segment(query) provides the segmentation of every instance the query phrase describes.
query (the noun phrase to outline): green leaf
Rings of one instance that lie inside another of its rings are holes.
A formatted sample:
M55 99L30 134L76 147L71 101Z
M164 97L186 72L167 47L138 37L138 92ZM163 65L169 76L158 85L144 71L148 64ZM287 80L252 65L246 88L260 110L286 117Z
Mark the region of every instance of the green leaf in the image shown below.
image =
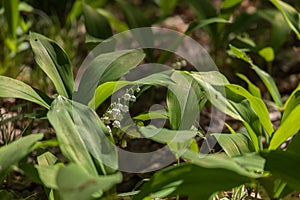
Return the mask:
M144 53L138 50L123 50L109 53L105 53L98 56L94 59L89 64L83 74L79 84L78 91L73 95L73 99L86 105L90 102L94 95L96 88L101 84L106 82L111 81L117 80L127 73L133 68L137 66L144 58Z
M224 88L221 86L221 91L216 90L214 87L207 82L203 81L206 79L204 79L200 76L197 75L197 73L192 73L191 76L197 81L200 86L201 90L203 90L205 97L217 108L221 111L230 116L234 118L242 121L242 119L240 115L239 115L237 111L232 105L223 95L225 92L225 88ZM222 85L222 79L217 78L212 80L216 80L216 83L220 82L220 85ZM225 86L226 82L226 80L224 83Z
M242 87L238 85L231 84L227 84L226 87L226 89L228 89L232 91L232 92L241 96L242 96L248 100L252 108L255 112L259 119L261 123L267 132L270 137L274 130L273 129L272 124L270 120L269 113L267 108L263 101L259 98L256 97L252 95L246 90Z
M282 102L280 94L276 85L273 79L269 74L262 70L258 67L255 65L253 65L252 68L258 75L263 82L278 107L279 108L283 107L282 106Z
M279 108L283 107L282 106L281 96L280 95L277 87L274 81L270 75L255 65L247 55L246 53L239 49L231 45L229 45L232 52L237 58L241 59L250 64L252 69L255 71L262 81L271 95L273 99L278 107Z
M45 187L53 189L58 189L57 180L56 180L58 172L61 166L55 165L49 165L51 166L43 165L36 165L35 168L37 169L39 177Z
M118 160L115 146L106 135L109 135L108 130L101 120L99 118L95 111L88 107L82 104L68 100L60 96L53 102L48 115L49 120L55 129L58 140L60 143L60 148L63 154L71 161L83 166L90 174L97 174L96 170L91 157L89 153L97 160L104 174L107 173L104 164L116 170L118 166Z
M153 119L168 119L168 118L167 114L165 110L157 110L153 111L137 115L138 116L133 117L134 120L145 121Z
M274 51L272 47L266 47L264 48L259 51L259 55L263 57L267 62L272 62L274 60L275 56Z
M18 98L30 101L40 105L48 109L51 107L44 101L42 97L38 95L38 94L33 88L26 84L18 80L3 76L0 75L0 97L9 98Z
M215 137L222 148L226 153L229 157L238 156L247 153L253 152L254 150L253 144L251 142L248 137L243 134L238 133L232 134L220 134L214 133L213 136L215 136Z
M236 75L243 80L248 84L248 89L251 94L256 97L261 98L262 96L261 97L261 92L259 88L250 81L245 75L237 73Z
M102 193L106 191L118 183L122 182L122 176L120 172L112 175L104 176L95 176L87 173L80 165L75 164L71 164L63 168L61 166L57 174L57 180L58 190L60 195L62 199L83 200L89 200L96 194L98 197L102 195Z
M28 154L32 151L34 150L34 146L39 139L40 141L43 137L43 134L34 134L32 135L26 136L21 138L6 146L1 147L0 150L0 182L2 182L2 180L5 176L6 174L12 166L18 164L18 162L24 158Z
M110 96L122 88L126 86L135 85L143 86L144 85L161 85L166 86L175 83L171 80L169 74L172 72L166 71L161 73L152 74L143 78L139 79L135 81L122 81L106 82L98 86L95 92L93 99L89 102L89 106L96 109L99 105L100 105Z
M19 0L8 0L4 1L3 0L3 4L5 12L5 17L7 21L9 32L11 38L16 39L17 35L17 29L19 17Z
M229 9L238 5L243 1L241 0L224 0L222 3L221 8L222 10Z
M270 0L270 2L274 4L274 5L282 14L285 20L290 27L294 32L297 36L299 40L300 38L300 28L299 24L300 16L299 12L297 10L287 3L280 0Z
M81 137L76 123L80 120L75 121L77 115L79 117L84 115L75 111L75 106L73 106L71 101L66 99L59 95L53 102L47 116L50 122L54 128L56 132L57 139L59 142L59 146L61 151L66 158L70 161L78 164L83 166L89 174L97 175L97 172L87 148L85 145L84 141Z
M250 64L251 63L252 63L251 59L249 58L245 52L237 48L230 44L229 45L230 49L234 55L236 57Z
M191 23L185 33L188 34L189 34L193 32L197 29L202 28L209 25L216 23L229 23L229 21L223 18L218 17L214 17L212 18L200 20L196 22Z
M201 108L200 107L201 101L205 101L204 97L198 85L189 75L175 71L170 78L176 83L169 86L167 96L168 114L170 122L170 125L173 130L189 130L194 123L199 114ZM180 87L177 86L180 85Z
M299 86L295 89L287 100L284 106L284 110L282 118L282 121L286 121L285 120L290 113L294 110L294 108L300 104L300 85L297 85Z
M58 93L63 96L71 98L74 90L74 82L72 69L72 65L67 55L61 47L55 42L37 33L31 32L30 35L30 41L36 62L52 81Z
M138 7L133 4L127 2L123 0L117 0L117 2L121 5L124 12L124 15L129 28L131 29L145 27L149 27L151 24L151 20L146 19L144 14L141 10L140 7Z
M290 111L289 115L284 118L284 122L282 119L280 126L279 127L273 135L270 142L269 149L270 150L274 150L276 149L284 142L290 137L297 133L299 131L300 127L300 122L299 124L300 116L300 105L299 105L295 107Z
M274 178L278 178L284 181L291 187L295 190L298 191L300 190L300 174L298 173L299 169L300 158L299 153L299 141L298 143L298 148L296 152L287 150L287 151L278 150L269 152L263 152L261 153L262 155L266 160L265 170L270 172Z
M193 138L197 135L197 131L189 130L171 130L163 128L157 128L154 126L150 125L146 127L140 127L140 131L145 137L155 141L158 142L166 144L169 143L184 143L191 140Z
M156 1L160 8L160 12L165 16L170 15L173 11L177 4L178 0L156 0Z
M181 196L188 196L190 200L207 199L215 192L220 191L227 190L240 185L251 181L251 178L256 178L260 176L254 173L246 171L245 169L229 157L221 154L207 155L201 155L190 152L186 152L183 157L191 162L191 163L182 164L178 166L169 167L160 171L155 173L151 179L142 187L140 192L132 199L142 199L147 196L154 198L161 198L175 196L178 194Z
M85 20L85 25L87 33L92 36L96 38L102 39L106 39L112 36L112 30L110 25L107 19L101 14L88 5L84 3L83 4L83 13Z
M249 171L254 172L258 174L262 174L260 175L264 176L266 175L263 175L265 166L265 162L266 162L264 158L260 156L260 154L256 152L252 152L254 153L247 153L240 156L233 157L233 160L242 166Z
M127 30L129 29L126 23L118 19L117 16L115 16L110 12L106 9L102 9L100 8L96 10L107 19L112 28L118 32L128 31Z
M194 0L188 0L188 4L189 2L194 10L195 10L199 20L208 20L208 19L217 17L217 11L215 7L209 0L200 0L202 1ZM204 30L207 32L210 37L211 37L212 41L216 41L217 35L217 26L214 24L209 24L209 26L205 26Z
M56 163L57 159L57 157L52 154L53 153L47 152L45 153L44 153L41 155L37 157L38 164L41 165L54 165Z

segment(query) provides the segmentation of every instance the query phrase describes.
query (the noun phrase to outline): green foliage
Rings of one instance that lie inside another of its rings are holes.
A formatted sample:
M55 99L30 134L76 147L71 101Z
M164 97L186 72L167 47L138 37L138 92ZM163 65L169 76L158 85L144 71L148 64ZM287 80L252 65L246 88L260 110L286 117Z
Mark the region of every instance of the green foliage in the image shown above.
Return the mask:
M246 62L261 80L282 115L279 127L273 127L267 105L260 88L253 83L250 76L237 74L248 86L248 90L237 84L232 84L224 75L217 71L199 72L180 70L170 70L152 74L136 80L127 81L125 76L140 64L157 60L159 63L168 64L168 59L173 59L171 52L155 52L150 49L112 51L105 48L88 63L76 92L72 65L68 55L55 41L35 32L30 32L29 39L36 63L53 83L56 94L50 96L19 80L0 75L0 98L18 98L32 102L43 107L43 117L50 122L55 131L55 140L47 138L41 142L43 134L30 134L0 148L0 183L9 183L9 172L14 169L23 174L44 187L48 199L116 199L116 185L122 181L122 176L118 169L118 154L116 145L123 147L123 142L129 139L146 138L166 145L177 159L177 164L158 171L139 190L123 194L119 196L130 196L134 199L145 199L175 197L187 197L192 200L212 198L218 192L233 189L233 198L242 198L241 188L247 188L248 193L257 192L257 188L262 187L266 190L270 198L279 199L293 191L300 191L300 179L297 166L300 161L299 152L300 84L284 102L271 75L272 63L276 63L277 53L288 38L291 29L300 39L299 12L288 3L278 0L270 0L271 4L267 6L263 4L251 13L240 12L241 0L223 0L218 10L210 0L189 0L183 6L192 6L198 18L190 24L184 34L191 34L198 29L203 28L210 38L211 52L216 59L233 61L221 53L229 46L228 54ZM121 22L111 11L99 7L107 5L114 6L105 1L78 1L73 4L67 19L68 27L81 13L84 18L86 46L90 48L102 42L106 42L114 46L114 40L107 40L116 31L150 26L163 20L182 6L177 0L170 1L156 0L150 4L155 8L159 8L161 12L154 15L133 3L123 0L119 0L115 3L123 11L125 22ZM9 58L15 58L9 52L17 52L20 26L24 33L28 32L28 26L20 15L20 11L33 11L29 5L14 0L2 2L5 19L9 38L3 43L8 44L9 50L3 53L5 64L3 70L5 72ZM206 112L209 106L216 108L235 121L241 122L241 128L235 130L227 124L231 134L205 132L200 125L199 115L202 111ZM99 117L97 113L107 112L123 100L121 96L117 101L108 106L104 103L109 97L120 93L122 89L126 90L126 94L135 99L128 104L126 113L136 113L132 121L125 119L125 127L120 127ZM149 111L133 110L132 103L151 87L167 87L166 94L159 97L165 104L163 109ZM259 25L262 19L270 23L270 29L267 42L259 35L256 44L252 35L243 35L252 24ZM199 139L204 143L214 138L222 149L220 153L203 154L197 143ZM158 119L164 119L167 124L159 128L147 122ZM13 195L7 191L0 190L0 199L14 199ZM62 155L58 156L51 153L48 148L58 146ZM184 39L180 38L170 45L170 49L176 49ZM146 35L134 35L138 42L142 42L141 38L153 35L151 31ZM36 161L34 165L26 163L26 158L32 151L31 159ZM282 144L291 137L291 143L283 150ZM268 73L259 65L264 61L268 68ZM126 130L135 131L134 135L125 134ZM135 96L136 88L140 90L142 86L142 92ZM33 114L29 116L36 119L39 114Z
M42 69L46 74L52 81L58 93L63 96L71 98L72 94L74 90L74 82L73 78L72 65L68 57L62 48L58 44L51 40L39 34L35 33L30 33L30 43L32 47L36 62Z
M37 134L33 135L27 136L16 141L6 146L0 148L0 181L2 182L4 178L7 173L11 168L14 165L16 165L25 157L31 152L35 149L35 144L37 141L42 139L43 135L41 134Z

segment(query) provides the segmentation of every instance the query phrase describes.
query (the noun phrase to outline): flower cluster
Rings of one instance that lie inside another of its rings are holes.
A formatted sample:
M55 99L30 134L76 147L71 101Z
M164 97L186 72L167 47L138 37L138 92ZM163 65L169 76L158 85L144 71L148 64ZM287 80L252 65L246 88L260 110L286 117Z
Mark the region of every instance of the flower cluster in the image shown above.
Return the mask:
M172 67L176 69L181 69L181 68L186 66L187 64L186 60L180 60L178 61L177 61L173 63L172 62Z
M131 88L132 89L127 89L124 95L120 98L118 98L118 101L111 104L109 108L104 114L101 118L104 123L106 124L110 131L111 131L109 125L110 123L113 127L117 128L121 128L121 120L122 120L125 113L129 112L129 108L128 106L129 102L134 102L136 101L136 97L134 94L134 92L139 92L140 90L140 88L138 86L135 90Z

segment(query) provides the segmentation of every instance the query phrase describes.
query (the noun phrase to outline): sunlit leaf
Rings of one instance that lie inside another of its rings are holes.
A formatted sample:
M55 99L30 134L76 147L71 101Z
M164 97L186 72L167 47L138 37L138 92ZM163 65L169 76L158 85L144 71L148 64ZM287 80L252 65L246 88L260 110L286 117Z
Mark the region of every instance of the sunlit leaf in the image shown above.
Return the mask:
M74 90L74 81L73 76L72 65L67 55L63 49L55 42L37 33L31 32L30 35L30 41L36 62L52 81L58 93L63 96L71 98Z
M138 50L123 50L109 53L105 53L98 56L94 59L89 64L83 74L79 84L78 91L73 95L73 99L77 101L87 105L94 95L96 88L101 84L109 81L113 81L117 80L129 72L130 70L138 65L144 57L144 53Z
M243 80L248 84L248 89L251 94L256 97L261 98L261 93L260 89L249 80L245 75L237 73L237 76Z
M232 134L215 134L217 133L211 135L215 136L218 142L227 155L232 157L234 156L238 156L247 153L253 152L255 150L254 149L253 145L248 137L243 134L238 133Z
M83 166L90 174L97 174L95 167L90 154L97 160L104 174L109 172L107 172L104 164L114 169L117 169L118 162L116 149L114 145L106 135L108 135L108 130L95 112L95 111L87 106L64 98L59 96L53 103L48 115L49 120L55 129L56 131L57 138L60 144L60 148L63 154L71 161Z
M290 137L297 133L299 131L300 127L300 122L299 124L300 116L300 105L299 105L295 107L290 111L290 113L284 119L284 121L282 120L280 125L278 129L276 130L272 136L271 141L269 147L270 150L274 150L276 149L285 141Z
M30 86L18 80L3 76L0 76L0 97L9 98L18 98L30 101L40 105L48 109L50 108L50 107L44 99Z

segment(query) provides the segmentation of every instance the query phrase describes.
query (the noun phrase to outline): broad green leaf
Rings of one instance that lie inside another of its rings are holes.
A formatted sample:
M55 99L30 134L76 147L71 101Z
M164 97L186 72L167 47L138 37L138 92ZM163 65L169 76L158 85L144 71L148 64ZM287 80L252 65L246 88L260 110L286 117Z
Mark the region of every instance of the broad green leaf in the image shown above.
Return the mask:
M52 81L58 93L63 96L71 98L74 90L74 82L72 69L72 65L67 55L63 49L55 42L37 33L31 32L30 35L30 41L36 62L46 74Z
M253 153L247 153L240 156L237 156L233 157L233 160L242 166L249 171L257 173L262 175L263 176L265 165L265 160L264 158L260 156L260 154L256 152L251 152Z
M170 15L173 11L174 7L175 8L178 1L179 0L156 0L156 2L159 6L160 7L160 11L163 15L164 16Z
M19 17L19 0L6 0L5 2L4 0L2 6L4 6L5 13L5 17L7 21L9 32L11 38L16 39L17 35L17 29Z
M10 169L12 166L18 164L18 162L24 158L28 154L32 151L34 150L34 146L39 139L40 141L43 137L43 134L31 134L33 135L26 136L21 138L6 146L1 147L0 150L0 182L2 182L2 180L6 174Z
M211 135L215 136L215 137L222 148L226 153L229 157L238 156L247 153L253 152L254 150L253 144L251 142L248 137L243 134L238 133L232 134L215 134L217 133Z
M263 132L261 123L259 120L259 118L251 106L248 100L246 99L237 100L232 98L232 95L227 95L227 98L230 99L230 103L237 111L239 115L242 118L241 122L242 121L251 139L256 151L258 151L259 150L261 146L260 142L258 138L262 136L264 132Z
M65 157L70 161L78 164L83 166L87 172L93 175L97 175L97 171L83 139L81 137L76 123L80 121L75 118L76 117L84 116L84 113L81 113L77 111L70 100L68 100L61 96L58 96L54 101L51 106L50 110L47 115L50 122L54 128L56 132L57 139L59 142L60 149ZM84 117L88 119L88 115ZM87 127L89 126L85 125Z
M261 153L262 155L266 160L265 170L270 172L274 178L278 178L282 180L295 190L298 191L300 190L300 173L298 173L299 169L300 158L299 153L299 141L298 144L298 148L296 152L287 150L287 151L278 150L269 152L263 152Z
M78 164L71 164L65 167L60 167L56 179L59 193L62 199L83 200L88 200L93 199L93 194L97 193L96 195L98 198L101 194L122 181L122 176L120 172L112 175L104 176L95 176L88 173Z
M0 76L0 97L9 98L18 98L27 100L33 102L42 106L48 109L51 107L44 101L42 97L38 95L38 94L33 88L26 84L18 80L3 76Z
M117 80L127 73L133 68L137 66L144 58L144 53L138 50L123 50L109 53L105 53L98 56L94 59L89 64L83 74L79 84L78 91L73 95L73 99L86 105L90 102L94 95L96 88L101 84L109 81L113 81Z
M276 130L272 136L269 147L269 150L273 150L277 149L280 145L290 137L297 133L299 131L300 127L300 122L299 124L300 116L300 105L299 105L295 107L294 108L289 114L289 115L284 118L284 121L282 120L280 125L278 129Z
M282 14L286 22L294 32L297 36L299 40L300 38L300 23L299 25L300 16L299 12L297 10L287 3L280 0L270 0L270 2L274 4L274 5Z
M189 130L171 130L163 128L157 128L154 126L150 125L145 127L140 127L140 131L145 137L155 141L158 142L166 144L169 143L184 143L191 140L193 138L197 135L197 131Z
M252 63L251 59L249 58L245 52L237 48L230 44L230 46L229 44L230 49L234 55L236 57L248 63Z
M97 174L96 170L91 157L89 153L95 158L102 169L104 174L107 173L104 164L114 169L118 168L118 161L116 149L114 145L106 135L109 135L108 130L101 120L99 118L95 111L85 105L72 101L71 101L59 96L53 103L48 115L49 120L55 129L62 153L71 161L76 163L76 164L84 166L87 171L88 172L93 175Z
M241 0L225 0L222 2L221 9L226 10L224 9L229 9L238 5L243 1Z
M197 134L197 131L189 130L171 130L163 128L157 128L151 125L148 125L150 126L140 128L140 131L145 137L160 143L167 144L171 151L175 153L186 150L188 148L190 148L194 140L194 138ZM197 149L198 151L198 146Z
M253 64L252 60L248 57L246 53L239 49L231 45L229 45L231 50L237 58L241 59L250 64L252 69L255 71L262 81L266 87L276 104L280 109L282 106L281 96L280 95L277 87L274 81L270 75L258 67L254 64Z
M196 22L191 23L185 33L188 34L189 34L193 32L197 29L202 28L209 25L216 23L229 23L229 21L223 18L218 17L214 17L212 18L200 20Z
M39 177L45 187L53 189L58 189L57 180L56 180L58 172L61 166L55 165L35 165L35 167L37 170Z
M72 7L68 14L66 22L67 25L70 26L71 22L75 20L82 14L83 7L82 5L83 1L81 0L76 0L72 3ZM85 0L84 3L92 7L92 8L96 8L104 6L107 0L96 0L98 1L92 0Z
M162 85L166 86L175 83L171 80L169 74L172 73L167 71L165 72L154 74L152 74L143 78L139 79L135 81L121 81L107 82L103 83L96 88L95 94L93 98L89 103L88 105L93 108L97 108L100 105L110 96L122 88L126 86L137 85L141 86L146 85Z
M168 114L170 122L171 129L176 130L180 129L181 130L189 130L194 123L199 114L201 108L200 107L201 101L206 101L200 89L197 84L189 75L175 71L170 78L176 83L168 87L167 100L168 110ZM177 86L180 85L180 87Z
M85 25L87 33L92 36L96 38L102 39L106 39L112 36L112 30L110 25L107 19L102 15L95 10L87 4L83 3L83 13L85 20Z
M255 65L253 65L252 68L258 75L263 82L273 99L278 107L279 108L283 107L282 106L282 102L280 94L276 85L273 79L269 74L262 70L258 67Z
M297 85L299 86L295 89L287 100L284 106L284 110L282 118L282 121L286 121L285 120L289 114L293 111L296 106L300 105L300 85Z
M203 80L203 78L195 73L191 74L191 75L198 83L203 91L206 98L217 108L221 111L230 116L234 118L242 121L242 119L239 115L237 111L223 95L225 92L225 88L222 88L221 86L221 90L224 89L221 92L217 90L211 85ZM216 79L220 81L222 79Z
M240 163L235 160L236 157L233 158L226 155L222 153L214 154L199 154L189 151L185 151L182 157L187 160L191 163L200 166L204 168L216 169L217 168L225 169L231 171L232 171L242 176L244 176L250 178L258 178L262 176L261 172L257 173L252 171L251 169L250 171L247 169L252 167L248 166L247 167L247 163L240 162Z
M38 164L41 165L54 165L56 163L57 159L57 157L53 155L53 154L49 152L46 152L41 155L37 157Z
M275 56L274 51L272 47L266 47L264 48L259 51L259 55L263 57L267 62L272 62L274 60Z
M254 110L258 117L261 123L267 132L269 136L273 133L274 130L273 129L272 124L270 120L269 113L267 108L263 101L259 98L256 97L252 95L246 90L242 87L238 85L231 84L227 84L226 87L226 88L230 90L234 93L239 95L242 96L248 100L253 110Z
M221 154L209 155L201 155L190 152L186 152L183 157L191 162L191 163L182 164L178 166L169 167L158 172L142 187L140 192L132 199L142 199L148 196L152 198L159 197L159 198L175 196L177 195L184 196L188 196L190 200L208 199L214 192L227 190L240 185L251 181L251 178L256 178L260 176L254 173L246 171L245 168L238 164L232 159L229 157Z
M192 164L184 164L175 167L171 167L161 170L153 175L149 182L146 183L138 194L134 196L133 200L137 200L142 199L148 196L150 197L149 199L161 198L170 197L174 197L178 195L183 196L188 196L190 200L208 199L214 192L220 191L227 190L245 183L250 182L250 180L245 177L239 175L232 171L223 169L211 169L205 168Z
M210 71L206 72L192 72L194 78L195 77L211 85L222 86L223 86L230 83L229 82L225 76L219 72L217 71Z
M106 9L102 9L100 8L96 10L107 19L112 28L118 32L122 32L127 30L129 29L126 23L118 19L117 20L117 16L115 16L110 12Z
M132 118L135 120L145 121L153 119L168 119L167 112L164 110L157 110L149 112L141 114L140 114Z
M262 96L261 97L261 92L259 88L250 81L245 75L238 73L236 75L243 80L248 84L248 89L251 94L256 97L261 98Z

